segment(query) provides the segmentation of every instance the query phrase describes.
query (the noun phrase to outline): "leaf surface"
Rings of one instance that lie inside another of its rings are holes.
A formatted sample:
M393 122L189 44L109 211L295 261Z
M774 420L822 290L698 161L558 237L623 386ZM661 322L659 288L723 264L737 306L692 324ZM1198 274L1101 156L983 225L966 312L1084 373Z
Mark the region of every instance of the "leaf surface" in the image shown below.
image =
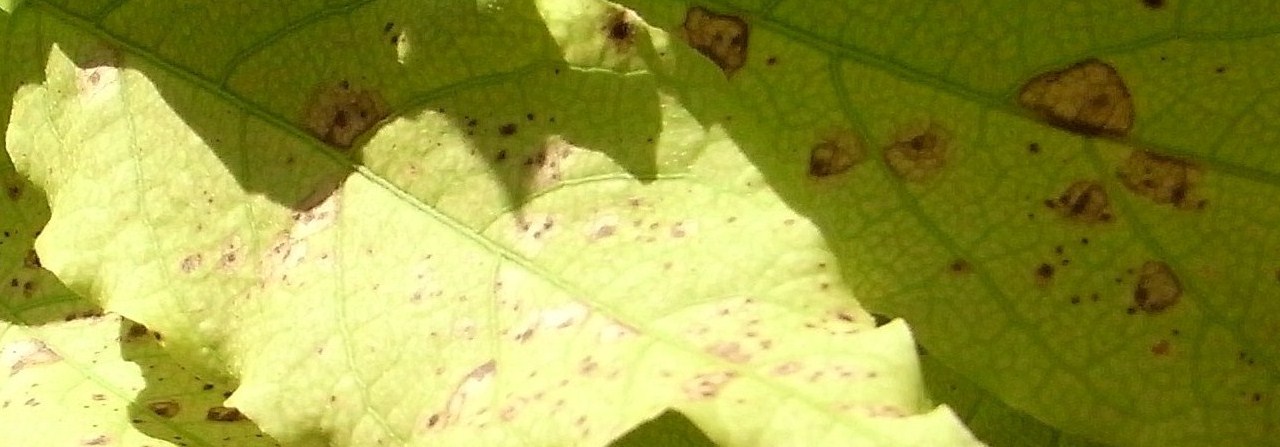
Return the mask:
M52 216L36 244L41 260L72 289L162 335L165 350L202 376L240 384L227 401L284 444L325 441L338 445L600 445L669 408L678 409L721 445L975 445L949 409L931 407L925 395L910 333L901 321L878 328L852 298L819 232L782 203L719 127L705 127L646 71L643 56L673 43L617 40L619 16L640 36L649 32L631 14L598 2L491 2L432 4L364 1L248 5L31 2L7 46L47 59L40 79L17 89L6 147L19 171L47 193Z
M1277 96L1277 22L1256 4L1185 1L1047 5L1033 2L882 3L878 2L727 1L694 8L677 0L624 1L652 24L691 41L704 17L721 16L721 26L740 22L750 29L746 45L728 38L702 51L686 48L656 57L654 75L706 126L721 126L785 202L818 226L840 261L845 280L869 309L907 319L934 358L1012 406L1065 431L1118 445L1254 445L1275 439L1280 419L1277 336L1280 332L1280 214ZM742 46L746 60L728 71L723 53Z

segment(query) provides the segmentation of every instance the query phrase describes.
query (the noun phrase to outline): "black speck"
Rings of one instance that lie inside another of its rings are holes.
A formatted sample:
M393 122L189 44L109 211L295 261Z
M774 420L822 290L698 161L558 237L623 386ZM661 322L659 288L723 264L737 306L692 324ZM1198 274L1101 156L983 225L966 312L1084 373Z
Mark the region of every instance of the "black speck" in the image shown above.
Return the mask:
M393 30L395 26L393 22L386 22L383 28L384 34Z
M1039 144L1032 142L1034 143L1030 143L1027 147L1028 152L1032 154L1037 154L1041 152L1041 148Z

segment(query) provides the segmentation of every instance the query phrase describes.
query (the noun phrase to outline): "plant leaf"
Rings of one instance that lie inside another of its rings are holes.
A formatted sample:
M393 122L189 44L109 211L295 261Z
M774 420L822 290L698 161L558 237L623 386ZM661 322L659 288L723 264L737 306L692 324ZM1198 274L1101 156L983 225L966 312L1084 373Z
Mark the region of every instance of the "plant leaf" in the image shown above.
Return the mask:
M704 126L721 126L786 203L817 225L840 260L844 278L871 310L907 319L935 358L1009 404L1064 431L1119 445L1254 445L1272 442L1279 428L1280 359L1280 246L1276 144L1280 129L1271 117L1277 109L1276 17L1252 5L1203 2L1128 2L1053 6L1032 2L717 2L705 8L670 0L623 1L651 23L695 47L654 56L654 74ZM697 49L699 33L721 38Z
M338 445L600 445L670 407L681 411L721 445L975 445L949 409L927 405L910 334L902 321L877 328L841 283L819 233L780 202L718 128L704 128L645 72L638 51L665 51L661 44L618 41L618 9L602 3L501 2L422 4L392 1L271 5L112 3L102 8L32 1L24 40L9 46L48 49L43 79L18 89L6 138L15 166L48 194L52 217L36 244L42 260L72 289L162 335L166 351L204 376L240 383L227 402L285 444L321 440Z

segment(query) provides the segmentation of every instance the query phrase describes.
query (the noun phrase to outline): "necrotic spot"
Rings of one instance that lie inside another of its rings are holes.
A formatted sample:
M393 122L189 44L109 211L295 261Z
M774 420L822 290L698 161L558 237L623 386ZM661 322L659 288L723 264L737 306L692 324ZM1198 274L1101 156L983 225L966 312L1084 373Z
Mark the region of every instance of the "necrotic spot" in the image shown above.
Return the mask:
M1086 223L1096 223L1107 222L1112 219L1112 215L1107 194L1101 183L1095 181L1083 180L1074 182L1058 197L1045 202L1046 206L1058 212L1061 216L1076 221Z
M859 138L850 131L844 130L832 133L813 146L810 152L809 165L809 175L816 178L826 177L842 173L864 160L866 155Z
M1187 161L1146 151L1134 151L1116 173L1127 189L1158 204L1168 204L1180 209L1203 209L1208 202L1197 195L1196 187L1202 175L1199 168Z
M1172 270L1166 263L1157 261L1148 261L1141 267L1136 285L1133 294L1133 306L1151 315L1162 313L1172 306L1178 303L1182 293L1180 282Z
M884 160L893 172L907 181L916 182L927 180L937 174L946 164L948 152L948 144L947 137L941 128L932 124L919 132L912 132L906 137L889 145L884 151Z
M718 65L727 75L731 75L746 64L749 35L749 27L745 21L735 16L718 14L696 6L687 11L683 25L683 34L689 45Z
M327 143L340 148L349 148L358 137L373 127L387 115L387 108L380 95L375 91L351 87L349 82L344 80L335 85L323 86L317 90L308 106L304 116L306 127L316 136Z
M1114 67L1095 59L1088 59L1061 70L1047 72L1030 80L1021 88L1017 100L1021 106L1035 113L1047 123L1066 130L1086 135L1100 135L1123 136L1128 134L1134 121L1133 103L1126 85Z

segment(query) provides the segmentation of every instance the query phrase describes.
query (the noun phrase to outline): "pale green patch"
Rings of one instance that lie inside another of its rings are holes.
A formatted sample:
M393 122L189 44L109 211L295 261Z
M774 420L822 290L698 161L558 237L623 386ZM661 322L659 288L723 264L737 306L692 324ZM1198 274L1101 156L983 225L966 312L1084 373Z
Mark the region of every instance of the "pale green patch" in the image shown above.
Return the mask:
M596 40L597 53L561 47L542 20L585 22L559 27L572 39L608 17L555 14L518 1L424 7L416 2L368 2L336 7L318 2L204 9L125 3L92 15L37 2L21 23L32 31L10 47L38 50L44 73L18 88L5 140L14 163L48 195L52 216L37 243L42 262L78 293L161 334L166 351L202 376L240 384L227 401L283 443L329 442L338 445L602 445L673 407L722 445L977 445L948 409L927 403L910 332L902 321L877 328L849 293L818 231L781 202L718 126L707 126L621 53L646 49L641 30L631 46ZM137 26L161 21L195 28Z

